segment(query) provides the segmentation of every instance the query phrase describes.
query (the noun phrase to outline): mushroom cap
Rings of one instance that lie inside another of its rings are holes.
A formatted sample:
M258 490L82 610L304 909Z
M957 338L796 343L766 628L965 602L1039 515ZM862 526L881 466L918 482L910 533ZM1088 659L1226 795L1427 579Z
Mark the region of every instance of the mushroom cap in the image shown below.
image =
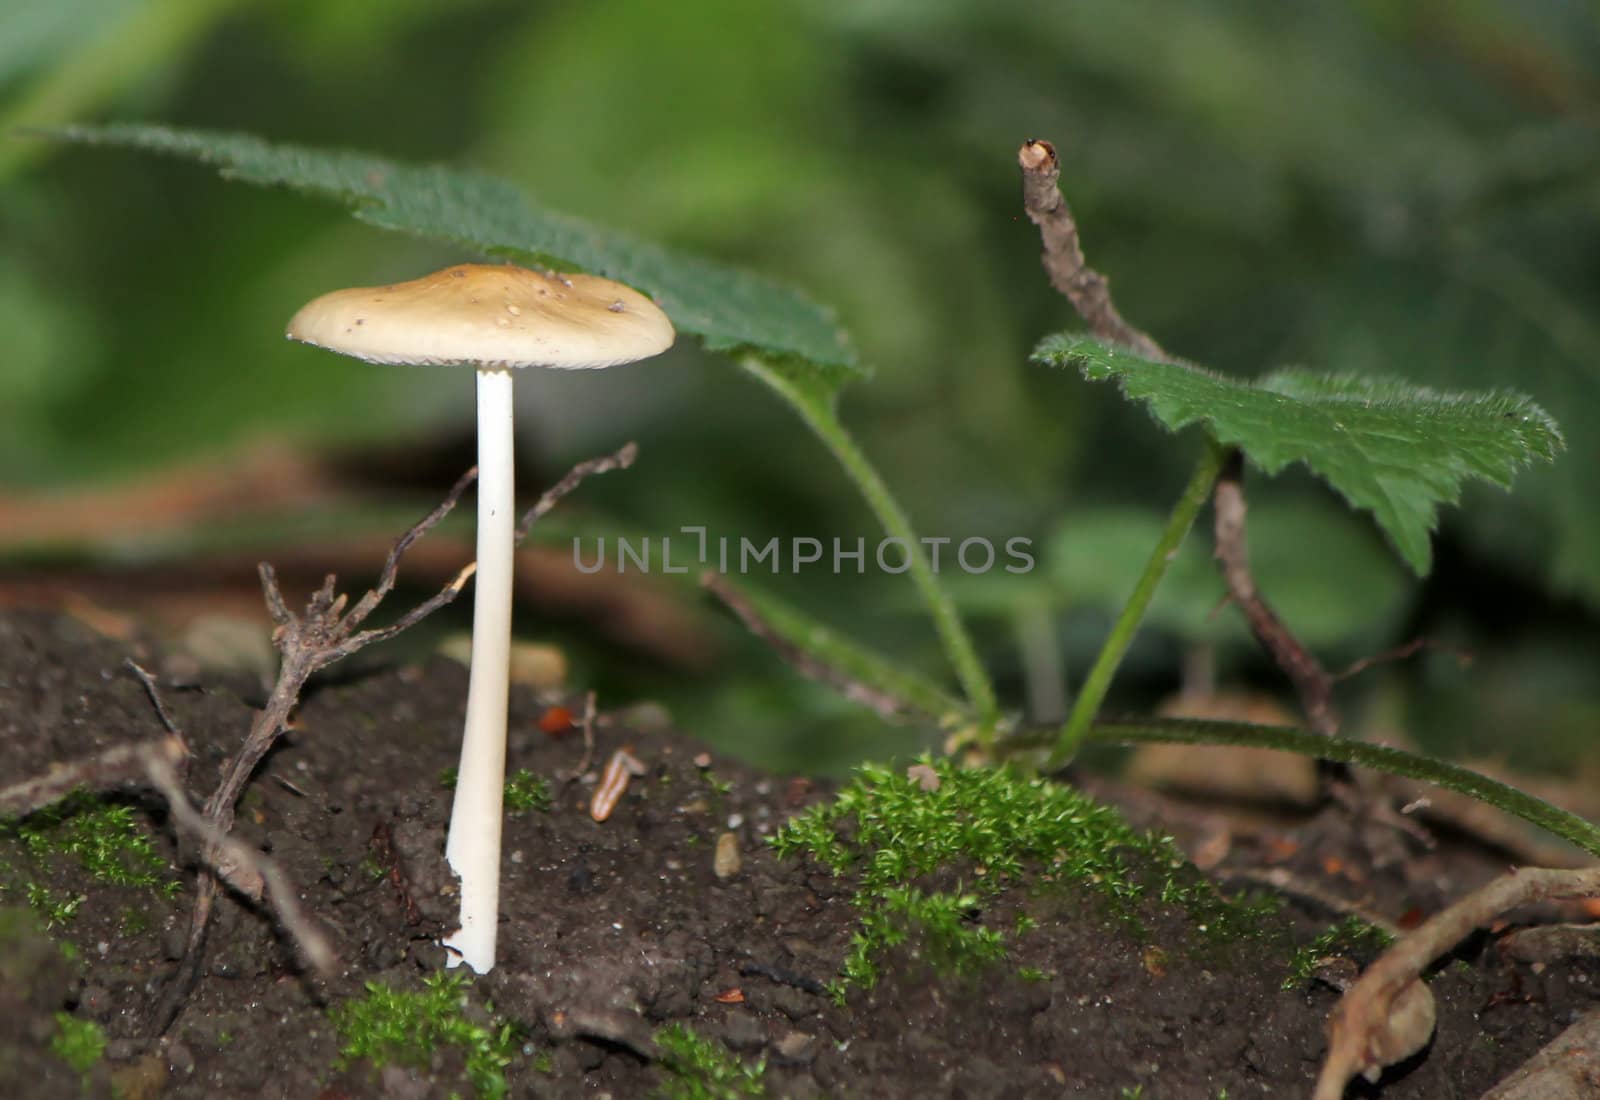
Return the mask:
M592 275L544 273L512 265L462 264L405 283L334 291L309 302L288 322L287 337L371 362L426 365L436 364L496 368L536 366L572 369L608 367L657 355L671 346L675 334L668 317L649 298L620 283Z

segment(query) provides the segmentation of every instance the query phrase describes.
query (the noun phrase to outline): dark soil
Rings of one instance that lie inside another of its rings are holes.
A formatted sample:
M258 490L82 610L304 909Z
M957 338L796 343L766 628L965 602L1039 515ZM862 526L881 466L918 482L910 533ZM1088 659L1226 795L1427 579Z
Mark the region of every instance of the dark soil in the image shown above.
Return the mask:
M589 816L592 779L559 780L583 754L581 739L540 732L541 701L513 692L510 765L554 779L554 806L508 818L499 966L473 984L473 1014L485 1004L520 1027L521 1051L507 1071L511 1095L646 1097L667 1083L651 1042L661 1026L681 1022L750 1063L764 1058L768 1096L1284 1098L1308 1094L1323 1050L1323 1021L1337 994L1323 985L1283 991L1290 950L1328 927L1331 916L1289 905L1241 941L1219 945L1177 907L1144 901L1138 926L1111 918L1098 894L1069 886L1009 886L972 918L1007 935L1007 957L972 977L938 973L922 960L914 939L885 961L881 983L836 1005L821 989L837 975L857 923L850 880L771 854L765 840L786 818L829 793L805 780L766 776L722 755L697 767L701 745L680 733L611 713L598 731L597 762L625 744L649 767L604 824ZM467 677L460 666L439 658L418 667L367 667L314 687L286 741L267 759L241 803L236 832L279 862L335 945L345 972L331 985L307 981L269 915L231 897L220 902L199 987L165 1038L148 1037L148 1018L181 954L192 894L194 845L175 843L158 798L123 794L184 885L174 893L95 882L69 857L32 858L14 836L0 835L0 903L23 908L28 884L84 900L76 915L37 935L0 923L0 1096L122 1095L126 1097L429 1097L471 1093L459 1054L443 1049L425 1069L340 1064L340 1041L327 1013L374 982L414 990L445 961L433 938L452 914L441 857L449 798L439 775L455 763ZM120 665L129 654L161 668L161 655L142 643L107 641L72 618L16 613L0 616L0 785L47 771L52 764L161 732L144 692ZM1594 1003L1588 964L1522 967L1480 942L1434 977L1441 1023L1430 1050L1359 1096L1476 1097ZM259 684L223 679L167 691L167 703L195 749L188 784L202 802L263 696ZM103 1059L82 1077L50 1051L60 1009L102 1024L110 1039ZM1373 875L1370 884L1397 913L1439 885ZM718 837L735 835L743 866L726 880L712 872ZM71 961L46 940L77 948ZM1017 934L1020 913L1038 924Z

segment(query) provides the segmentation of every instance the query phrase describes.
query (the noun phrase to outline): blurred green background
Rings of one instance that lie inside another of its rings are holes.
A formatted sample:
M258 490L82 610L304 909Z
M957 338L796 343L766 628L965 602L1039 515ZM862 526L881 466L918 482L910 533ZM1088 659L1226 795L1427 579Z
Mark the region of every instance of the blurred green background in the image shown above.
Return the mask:
M209 170L125 152L68 148L17 133L19 127L76 121L151 120L477 167L510 178L551 207L788 281L833 307L876 379L846 391L844 416L927 535L1033 538L1039 567L1026 577L951 578L1006 700L1049 717L1084 671L1200 441L1166 436L1112 391L1026 362L1035 340L1076 321L1039 270L1037 236L1021 212L1014 151L1028 137L1055 140L1092 263L1111 276L1122 312L1178 354L1239 375L1289 363L1387 373L1444 388L1515 387L1542 402L1565 428L1571 450L1506 493L1478 487L1444 517L1434 576L1412 579L1369 524L1307 477L1251 482L1261 584L1334 667L1420 635L1472 652L1471 669L1437 651L1368 675L1344 695L1357 727L1403 730L1424 746L1460 754L1517 752L1527 764L1571 771L1600 729L1600 500L1600 314L1600 22L1591 5L1542 0L1266 5L1161 0L1135 5L962 0L849 0L535 3L500 0L0 0L0 475L3 578L14 603L85 576L134 578L228 552L269 557L397 530L471 461L472 386L456 372L374 368L285 343L283 320L323 290L403 279L470 256L378 232L295 195L224 185ZM558 558L572 530L665 534L692 524L735 538L875 536L870 517L807 430L726 361L685 344L660 361L575 378L547 371L521 381L522 487L531 493L578 459L639 439L640 465L585 487L547 536ZM893 731L791 674L683 582L647 589L672 612L646 643L578 608L523 607L521 633L560 642L611 704L658 698L701 737L771 764L815 770L928 739L926 731ZM104 500L151 479L233 468L269 443L326 464L349 484L337 508L229 509L227 520L138 514L102 530L35 529L53 501ZM1207 654L1224 683L1280 687L1226 609L1198 541L1130 658L1111 705L1139 709L1176 690L1186 657ZM905 578L820 572L767 579L770 586L838 627L932 671L941 658Z

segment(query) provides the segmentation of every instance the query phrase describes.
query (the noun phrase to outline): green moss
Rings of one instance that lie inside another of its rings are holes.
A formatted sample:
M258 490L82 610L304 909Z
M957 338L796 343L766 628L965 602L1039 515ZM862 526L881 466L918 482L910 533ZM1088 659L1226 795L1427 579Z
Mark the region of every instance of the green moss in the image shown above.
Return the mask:
M1290 957L1288 974L1282 985L1282 989L1291 990L1304 987L1313 980L1317 968L1326 957L1338 955L1375 956L1392 944L1394 938L1387 932L1355 916L1349 916L1330 927L1309 944L1298 950Z
M51 1051L78 1073L87 1073L103 1056L107 1041L103 1030L100 1025L92 1021L78 1019L68 1012L56 1012L57 1031L50 1044Z
M923 758L917 779L883 766L864 766L834 801L792 819L771 841L780 857L807 855L838 874L855 873L861 885L855 900L862 922L842 969L843 981L830 987L838 999L850 984L873 985L880 953L916 934L923 950L938 967L966 971L1004 956L1004 936L977 923L984 902L1009 885L1081 884L1098 893L1114 916L1138 931L1137 906L1150 894L1187 909L1198 929L1215 941L1257 930L1264 904L1242 905L1226 898L1192 869L1168 838L1136 832L1117 812L1068 787L1001 769L967 769ZM1023 934L1033 926L1032 918L1019 918L1014 934Z
M81 789L23 819L4 822L0 829L14 836L36 861L59 855L70 855L97 881L126 887L153 887L171 896L181 887L167 862L157 852L146 829L138 823L133 806L104 801Z
M547 812L554 802L548 780L522 768L509 777L504 786L504 804L509 813L518 814L533 810ZM447 790L454 790L458 781L458 769L450 766L441 772L439 778L440 785Z
M748 1066L719 1043L699 1036L685 1026L674 1024L659 1029L654 1036L658 1052L658 1063L668 1077L655 1095L660 1100L742 1100L765 1097L764 1059Z
M548 812L552 805L553 800L549 781L542 776L538 776L525 769L516 771L507 781L504 790L504 800L507 811L512 814L521 814L533 810Z
M423 991L402 991L369 981L366 996L335 1007L329 1014L340 1037L342 1059L365 1059L378 1068L395 1062L424 1069L440 1046L458 1046L466 1058L466 1075L479 1097L501 1098L509 1093L505 1073L518 1049L515 1025L494 1017L492 1005L485 1006L490 1018L487 1024L470 1021L464 1011L468 1002L465 977L435 974L423 980Z

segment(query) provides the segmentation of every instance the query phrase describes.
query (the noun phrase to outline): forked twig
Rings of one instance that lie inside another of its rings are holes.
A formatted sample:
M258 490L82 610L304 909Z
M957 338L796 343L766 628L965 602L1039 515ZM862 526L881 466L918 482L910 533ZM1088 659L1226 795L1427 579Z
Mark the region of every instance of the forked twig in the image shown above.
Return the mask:
M335 593L336 578L329 574L298 616L288 608L270 563L259 566L265 604L277 625L272 639L281 656L278 678L264 708L255 715L243 744L229 762L219 784L204 806L203 818L211 830L203 848L202 868L198 876L185 954L157 1006L151 1028L157 1035L169 1029L199 978L207 929L218 889L218 876L235 884L247 895L258 897L265 876L251 874L249 861L239 861L240 847L217 843L232 831L236 803L255 770L285 730L307 680L320 669L376 641L386 639L457 597L471 571L470 565L429 600L384 630L356 630L393 588L405 550L448 515L477 474L475 468L459 478L443 502L405 532L388 555L376 585L346 614L346 597Z
M271 892L278 889L270 875L250 865L249 849L230 840L236 803L254 772L286 728L306 682L314 673L372 644L390 639L455 599L477 568L468 562L445 587L382 629L359 629L396 585L399 566L407 550L451 512L477 475L475 466L459 478L441 503L399 537L388 554L376 584L347 612L347 596L336 593L336 578L329 574L298 615L289 609L270 563L259 565L265 605L277 625L272 639L281 656L278 679L264 708L255 715L245 741L228 765L223 778L204 806L204 820L210 827L184 956L156 1010L153 1029L159 1034L170 1028L199 977L207 928L221 878L259 896L258 882ZM541 497L519 525L517 539L588 476L631 465L638 451L632 442L613 455L580 463ZM313 947L306 952L315 964L319 955Z

